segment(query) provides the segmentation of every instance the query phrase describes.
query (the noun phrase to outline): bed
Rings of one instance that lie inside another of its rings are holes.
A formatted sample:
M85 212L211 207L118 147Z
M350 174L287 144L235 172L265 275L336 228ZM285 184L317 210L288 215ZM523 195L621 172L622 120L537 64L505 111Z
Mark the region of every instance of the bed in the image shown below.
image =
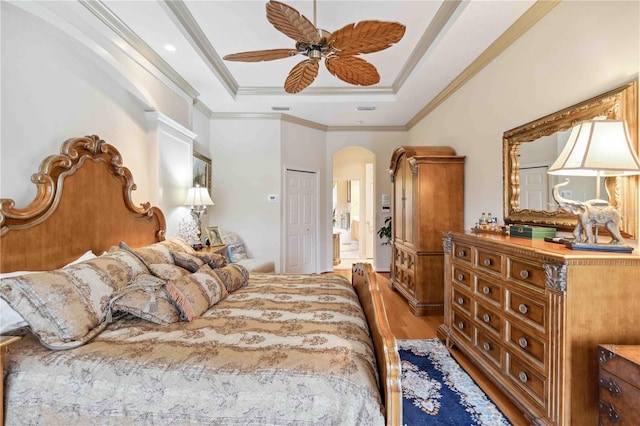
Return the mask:
M14 309L23 311L30 330L7 348L2 358L4 381L4 420L12 424L401 424L400 360L371 265L354 265L352 281L336 275L251 274L237 266L212 263L172 236L165 239L164 213L148 204L134 206L130 196L136 186L117 149L94 135L65 141L59 155L48 156L32 179L38 189L33 203L21 210L10 200L0 201L0 272L43 271L1 280L0 295ZM92 308L78 304L86 299Z

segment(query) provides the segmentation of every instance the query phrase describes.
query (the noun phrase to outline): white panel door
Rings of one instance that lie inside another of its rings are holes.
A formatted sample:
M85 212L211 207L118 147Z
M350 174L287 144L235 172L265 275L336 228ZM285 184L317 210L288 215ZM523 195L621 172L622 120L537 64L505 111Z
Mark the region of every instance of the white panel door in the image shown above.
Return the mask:
M316 220L315 216L316 202L316 173L287 169L286 174L286 183L287 187L286 200L286 250L285 273L316 273Z
M520 168L520 196L519 205L521 209L548 210L548 185L547 166L542 167Z

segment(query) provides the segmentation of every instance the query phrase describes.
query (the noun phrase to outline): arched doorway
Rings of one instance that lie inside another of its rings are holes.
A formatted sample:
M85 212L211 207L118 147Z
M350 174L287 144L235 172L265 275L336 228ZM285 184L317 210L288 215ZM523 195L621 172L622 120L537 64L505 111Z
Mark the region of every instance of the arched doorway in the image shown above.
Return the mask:
M334 265L334 269L351 269L352 264L356 262L367 262L374 263L375 247L375 214L374 207L375 189L374 185L375 155L369 150L359 147L348 147L340 150L333 155L333 198L332 202L333 216L333 233L339 235L340 263Z

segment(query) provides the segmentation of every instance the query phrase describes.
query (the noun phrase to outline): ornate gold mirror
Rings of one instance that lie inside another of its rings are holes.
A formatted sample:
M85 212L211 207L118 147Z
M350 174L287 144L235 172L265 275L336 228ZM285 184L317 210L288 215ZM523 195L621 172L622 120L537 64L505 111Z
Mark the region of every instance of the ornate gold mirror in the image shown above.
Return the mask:
M521 209L521 182L525 176L525 167L521 168L521 164L531 165L531 169L540 166L539 180L541 194L545 191L550 194L550 185L545 171L555 159L547 160L524 158L533 155L543 146L544 140L551 138L560 153L563 133L580 122L598 117L623 120L627 122L636 152L638 152L638 115L637 80L626 85L505 132L503 136L503 184L504 218L505 224L523 224L554 227L560 230L572 230L576 224L575 216L554 209L552 203L546 203L544 194L540 199L537 209L524 205ZM633 177L611 177L604 180L610 204L617 206L624 218L621 231L626 238L638 239L638 176ZM594 177L592 185L595 189L596 182Z

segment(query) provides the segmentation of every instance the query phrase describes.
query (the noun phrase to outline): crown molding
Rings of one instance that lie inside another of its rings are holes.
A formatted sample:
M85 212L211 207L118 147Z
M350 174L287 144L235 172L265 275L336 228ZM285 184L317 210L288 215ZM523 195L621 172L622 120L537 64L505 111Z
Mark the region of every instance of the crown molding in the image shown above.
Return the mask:
M379 132L404 132L408 130L406 126L329 126L326 131L356 131Z
M163 1L162 4L166 9L172 19L180 29L195 50L199 52L204 61L221 82L223 86L231 95L235 95L238 90L238 84L224 64L223 60L217 53L185 4L182 0L173 0L169 1Z
M454 93L498 56L559 4L563 0L538 0L476 59L431 101L406 124L407 129L412 128L434 110Z
M177 132L177 134L182 135L192 142L198 135L192 131L164 114L158 111L145 111L145 116L149 123L157 123L163 125L167 129Z
M194 108L200 112L208 118L211 119L213 115L213 112L209 109L207 105L205 105L202 101L198 99L194 99L193 104Z
M196 98L200 95L192 86L133 31L104 4L99 0L81 0L78 2L82 5L94 15L123 40L127 43L139 54L152 65L174 85L192 99Z
M407 79L414 70L419 62L441 33L446 25L452 18L461 5L462 0L454 0L443 2L427 29L414 49L392 85L395 92L399 91Z

